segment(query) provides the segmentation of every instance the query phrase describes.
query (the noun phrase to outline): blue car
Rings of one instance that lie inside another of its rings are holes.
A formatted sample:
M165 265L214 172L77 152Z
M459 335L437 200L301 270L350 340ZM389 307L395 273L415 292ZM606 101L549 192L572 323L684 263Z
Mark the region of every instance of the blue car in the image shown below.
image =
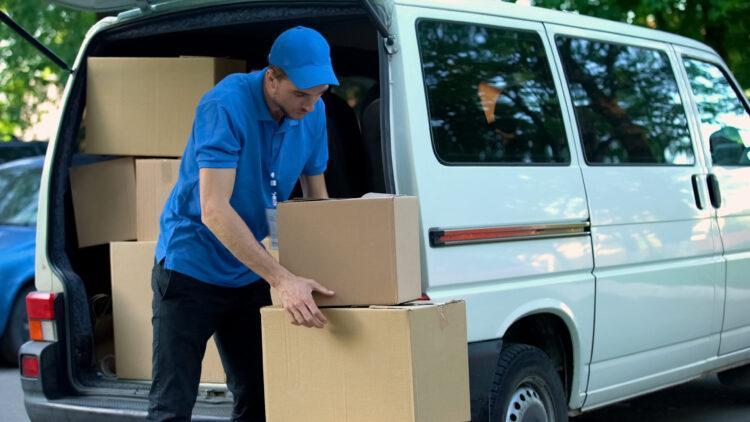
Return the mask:
M22 344L28 340L28 324L25 303L26 294L34 289L34 262L38 193L44 157L40 156L17 160L0 165L0 241L0 354L5 361L17 363L17 353Z

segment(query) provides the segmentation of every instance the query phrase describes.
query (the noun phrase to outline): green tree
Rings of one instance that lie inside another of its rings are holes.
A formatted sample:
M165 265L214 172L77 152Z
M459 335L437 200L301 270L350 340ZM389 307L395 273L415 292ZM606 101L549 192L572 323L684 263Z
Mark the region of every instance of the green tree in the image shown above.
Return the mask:
M746 48L750 43L750 3L746 0L533 0L534 5L542 7L551 8L641 25L682 35L707 43L719 53L728 64L750 97L750 57Z
M55 84L62 87L66 81L68 74L4 24L0 24L0 114L0 141L10 140L14 134L34 124L38 116L35 112L38 105L46 100L49 86ZM46 0L0 0L0 9L63 59L67 64L72 65L83 37L96 18L93 13L84 13L51 5Z

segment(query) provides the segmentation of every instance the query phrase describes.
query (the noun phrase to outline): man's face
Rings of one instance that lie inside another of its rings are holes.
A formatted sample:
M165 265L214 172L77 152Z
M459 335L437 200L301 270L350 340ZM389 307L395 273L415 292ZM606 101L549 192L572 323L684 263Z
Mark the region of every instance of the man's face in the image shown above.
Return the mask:
M295 120L302 119L305 115L314 110L314 105L322 95L329 87L328 85L320 85L304 90L299 89L287 78L277 78L272 72L268 72L268 92L275 105L281 109L287 117Z

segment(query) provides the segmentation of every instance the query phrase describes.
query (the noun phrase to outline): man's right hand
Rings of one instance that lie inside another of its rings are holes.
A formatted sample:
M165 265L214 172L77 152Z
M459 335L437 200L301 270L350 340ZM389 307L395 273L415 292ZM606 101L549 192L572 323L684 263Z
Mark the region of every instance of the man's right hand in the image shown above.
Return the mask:
M317 306L312 296L312 292L316 291L327 296L333 296L334 292L328 289L311 279L297 276L288 272L277 278L274 288L278 291L282 307L286 310L292 324L312 327L323 328L327 322L326 318Z

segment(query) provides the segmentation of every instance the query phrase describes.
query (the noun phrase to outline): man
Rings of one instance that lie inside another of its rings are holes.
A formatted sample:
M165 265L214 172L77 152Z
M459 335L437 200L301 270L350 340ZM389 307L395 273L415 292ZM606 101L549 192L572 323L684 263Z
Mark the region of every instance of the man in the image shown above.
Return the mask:
M152 278L153 300L153 381L150 392L149 420L189 420L197 395L202 360L208 339L214 335L227 377L227 384L234 397L233 420L264 421L261 336L259 308L270 304L270 288L275 288L293 324L322 328L327 321L312 299L313 290L329 296L334 293L312 280L296 276L278 264L256 239L264 239L275 226L276 202L287 199L299 178L305 197L327 198L324 175L328 158L325 111L320 97L330 86L339 84L332 68L328 43L318 32L308 28L297 27L286 31L275 40L269 55L269 67L260 72L230 75L204 96L197 107L193 128L182 161L178 180L163 210Z

